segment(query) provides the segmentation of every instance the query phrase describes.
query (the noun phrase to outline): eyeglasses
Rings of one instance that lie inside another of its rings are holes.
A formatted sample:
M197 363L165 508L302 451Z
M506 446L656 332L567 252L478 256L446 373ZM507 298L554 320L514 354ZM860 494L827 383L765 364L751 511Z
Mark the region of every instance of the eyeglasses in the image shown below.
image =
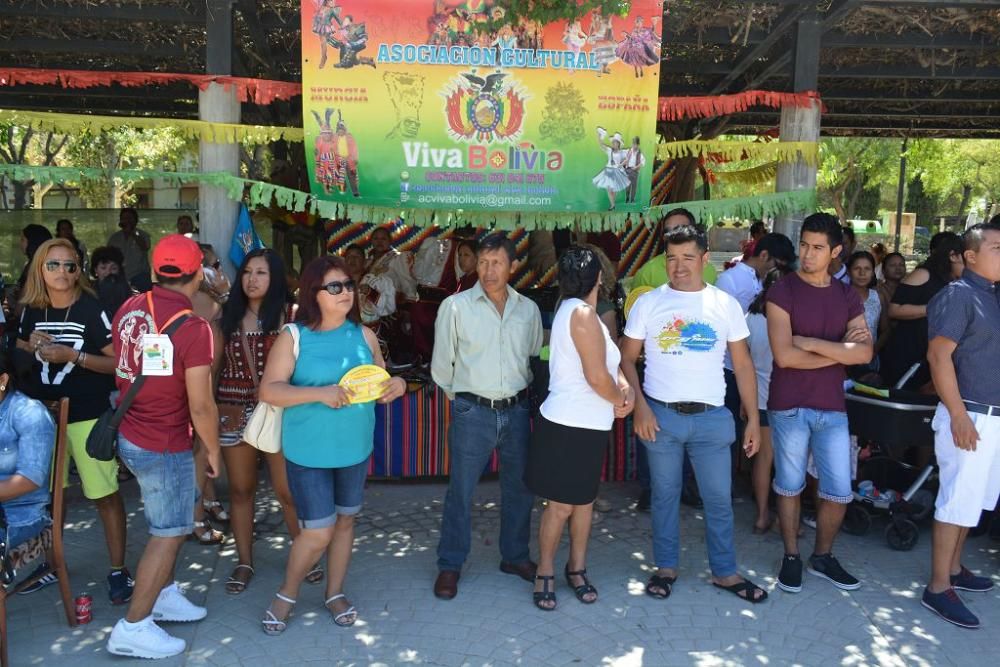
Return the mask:
M50 272L56 272L62 267L67 273L72 274L77 272L78 264L73 261L67 261L49 260L44 263L45 269Z
M345 289L349 292L354 292L356 288L356 281L349 279L345 281L333 281L321 286L319 290L324 290L332 295L340 295Z

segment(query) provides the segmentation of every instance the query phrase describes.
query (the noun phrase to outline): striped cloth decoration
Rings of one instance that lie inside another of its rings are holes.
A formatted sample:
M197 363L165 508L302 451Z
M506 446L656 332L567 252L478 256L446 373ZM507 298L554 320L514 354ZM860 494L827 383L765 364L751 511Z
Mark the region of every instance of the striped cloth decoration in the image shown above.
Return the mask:
M397 479L448 476L450 464L447 444L447 434L450 421L450 400L436 385L430 384L416 391L408 393L389 404L377 404L374 450L369 466L369 477ZM614 481L635 479L636 466L635 451L636 443L632 433L631 417L626 420L616 420L613 428L603 472L603 479ZM485 471L494 475L498 470L498 454L495 450Z

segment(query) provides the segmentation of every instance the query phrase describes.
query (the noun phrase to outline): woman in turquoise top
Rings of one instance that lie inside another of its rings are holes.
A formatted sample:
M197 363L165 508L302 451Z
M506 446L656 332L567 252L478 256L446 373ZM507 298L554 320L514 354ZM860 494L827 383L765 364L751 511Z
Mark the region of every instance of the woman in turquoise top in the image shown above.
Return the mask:
M282 408L282 447L285 455L288 482L301 530L290 551L284 582L262 621L266 634L283 633L302 582L313 565L326 553L328 572L325 603L337 625L352 626L358 614L342 591L353 545L355 515L360 511L369 458L373 449L375 419L373 403L350 404L350 394L337 384L350 369L366 364L385 365L375 334L361 324L354 280L350 279L344 260L337 256L323 256L307 264L300 279L300 302L294 334L286 327L272 346L259 389L259 400ZM406 383L396 376L384 383L379 401L389 402L405 393Z

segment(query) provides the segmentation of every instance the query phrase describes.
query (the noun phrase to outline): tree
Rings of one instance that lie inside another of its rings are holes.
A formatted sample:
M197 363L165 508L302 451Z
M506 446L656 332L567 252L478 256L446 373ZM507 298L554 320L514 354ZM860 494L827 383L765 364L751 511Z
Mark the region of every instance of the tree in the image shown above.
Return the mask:
M9 164L48 166L53 165L70 137L49 132L38 132L29 127L22 127L10 124L2 124L0 128L0 159ZM0 179L0 189L4 202L4 208L23 209L28 207L28 194L37 184L33 179L25 180L17 180L10 178L14 193L13 205L9 206L6 195L6 189ZM52 185L46 185L42 191L36 193L36 201L40 201L41 197Z
M124 169L150 169L175 171L184 164L185 160L196 154L197 142L184 136L178 129L169 127L142 130L126 126L95 132L86 132L74 138L67 150L67 157L73 165L109 170ZM131 203L131 189L134 182L117 177L103 178L84 178L80 185L80 196L91 208L117 208L123 204Z
M833 207L841 220L853 219L857 212L858 203L864 192L871 190L881 191L882 186L890 182L898 175L899 143L893 140L862 138L837 138L824 139L820 146L820 163L817 182L821 205Z
M969 202L974 199L984 198L989 202L1000 202L1000 140L966 140L948 139L944 140L922 140L915 142L910 152L910 159L920 173L923 187L928 194L937 198L940 203L939 210L963 217L968 213Z
M926 226L930 226L936 218L939 204L938 197L926 192L923 183L922 172L917 172L909 183L907 191L905 210L916 214L917 223Z

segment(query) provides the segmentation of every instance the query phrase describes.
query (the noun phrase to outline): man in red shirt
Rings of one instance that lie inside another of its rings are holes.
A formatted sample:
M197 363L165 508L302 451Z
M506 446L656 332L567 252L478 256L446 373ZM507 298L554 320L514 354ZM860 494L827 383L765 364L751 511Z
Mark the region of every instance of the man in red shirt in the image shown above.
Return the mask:
M145 516L151 535L138 566L134 593L126 616L113 629L106 648L113 654L154 659L181 654L186 648L185 641L167 634L154 621L180 622L202 620L207 612L186 599L172 580L178 551L193 528L193 511L197 496L192 448L192 424L206 447L209 477L216 477L220 466L217 407L214 400L210 370L213 356L212 332L207 321L191 312L191 299L203 281L202 254L196 242L177 234L164 237L153 250L153 268L158 281L151 291L131 298L118 310L113 326L117 386L123 397L140 375L146 377L119 427L118 454L137 479L143 498ZM163 333L180 317L187 317L169 337Z

